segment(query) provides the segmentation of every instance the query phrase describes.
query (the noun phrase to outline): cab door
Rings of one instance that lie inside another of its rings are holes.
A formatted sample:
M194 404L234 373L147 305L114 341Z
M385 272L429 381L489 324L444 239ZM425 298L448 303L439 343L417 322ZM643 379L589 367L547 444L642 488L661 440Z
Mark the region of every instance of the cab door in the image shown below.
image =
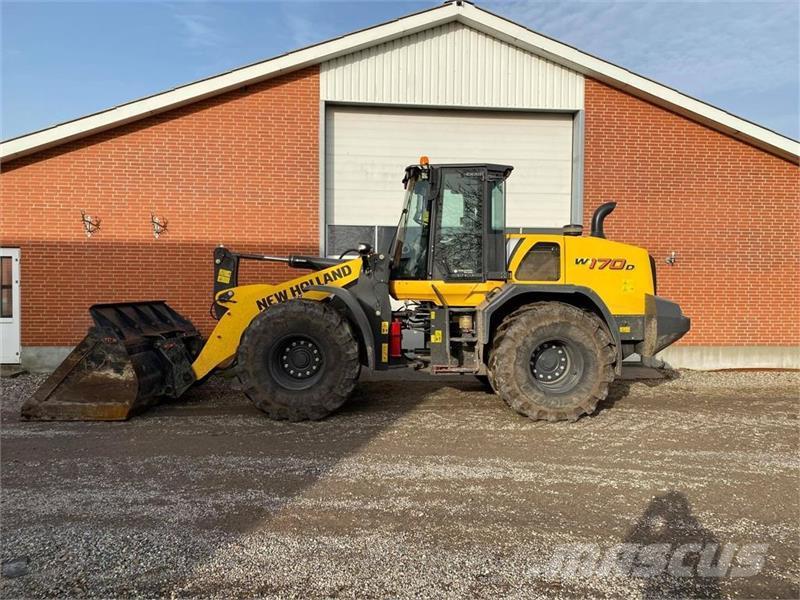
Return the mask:
M483 256L485 170L471 168L444 168L441 173L440 190L434 211L432 247L432 261L429 274L431 280L444 283L477 282L484 282Z
M491 173L484 167L454 166L440 168L435 185L437 190L431 213L432 229L429 242L427 279L413 281L393 281L394 295L399 299L412 299L456 306L477 306L488 292L505 282L504 188L504 175Z
M19 364L20 360L20 291L19 287L20 271L20 250L15 248L0 248L0 364Z

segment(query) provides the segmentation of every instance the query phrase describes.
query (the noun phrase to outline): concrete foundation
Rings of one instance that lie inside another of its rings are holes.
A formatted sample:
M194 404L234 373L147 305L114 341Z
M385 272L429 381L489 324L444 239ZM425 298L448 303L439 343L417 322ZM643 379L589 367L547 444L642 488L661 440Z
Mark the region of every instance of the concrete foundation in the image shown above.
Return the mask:
M22 346L20 356L20 366L24 369L32 373L48 373L53 371L66 357L72 350L74 346Z
M656 356L670 367L703 370L738 369L750 368L755 369L800 369L800 346L687 346L677 345L668 348Z

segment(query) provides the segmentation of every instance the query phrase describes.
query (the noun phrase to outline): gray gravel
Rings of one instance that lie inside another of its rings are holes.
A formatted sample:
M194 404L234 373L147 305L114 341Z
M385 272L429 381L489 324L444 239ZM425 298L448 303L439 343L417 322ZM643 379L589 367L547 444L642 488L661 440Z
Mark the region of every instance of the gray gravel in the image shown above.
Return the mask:
M223 378L213 378L178 402L163 405L125 423L20 423L20 403L43 379L29 375L2 380L2 597L202 596L461 598L465 597L765 597L800 597L800 458L798 454L799 374L783 372L680 373L669 379L616 382L601 412L572 424L534 423L516 415L473 379L365 381L345 410L322 422L294 424L269 421ZM645 579L615 574L564 579L542 572L559 543L596 543L604 549L620 542L654 542L677 544L694 541L769 545L764 571L750 578ZM671 501L666 530L655 538L642 533L656 506Z

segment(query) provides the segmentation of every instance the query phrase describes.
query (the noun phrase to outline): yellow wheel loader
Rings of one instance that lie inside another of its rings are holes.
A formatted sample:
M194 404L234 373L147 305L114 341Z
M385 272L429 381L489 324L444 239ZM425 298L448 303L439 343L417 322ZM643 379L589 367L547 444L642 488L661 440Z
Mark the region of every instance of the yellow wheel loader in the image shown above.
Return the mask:
M338 258L291 256L286 258L236 253L222 247L215 249L213 314L219 322L205 343L193 325L162 301L96 305L89 309L94 322L89 334L23 406L23 417L34 419L121 420L163 397L176 398L216 369L234 367L247 396L270 417L295 421L325 418L345 403L357 382L361 367L377 370L413 367L435 374L471 374L485 379L510 408L533 419L574 420L595 410L628 355L652 356L687 333L690 323L677 305L657 296L654 261L644 249L604 239L603 222L615 203L603 204L593 216L591 234L584 237L578 224L553 233L507 234L505 226L505 186L513 167L494 164L430 165L425 157L404 171L405 202L390 249L377 253L366 243ZM241 260L282 261L307 273L278 285L239 285L238 271Z

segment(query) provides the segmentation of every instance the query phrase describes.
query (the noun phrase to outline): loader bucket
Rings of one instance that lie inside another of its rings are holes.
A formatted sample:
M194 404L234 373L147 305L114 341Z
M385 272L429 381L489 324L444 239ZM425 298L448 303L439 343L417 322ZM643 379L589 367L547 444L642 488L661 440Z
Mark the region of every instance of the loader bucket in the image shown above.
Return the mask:
M201 336L191 323L162 301L94 305L89 310L94 323L87 335L48 378L22 406L22 418L36 420L124 420L164 397L177 398L196 381L191 365L203 345Z

